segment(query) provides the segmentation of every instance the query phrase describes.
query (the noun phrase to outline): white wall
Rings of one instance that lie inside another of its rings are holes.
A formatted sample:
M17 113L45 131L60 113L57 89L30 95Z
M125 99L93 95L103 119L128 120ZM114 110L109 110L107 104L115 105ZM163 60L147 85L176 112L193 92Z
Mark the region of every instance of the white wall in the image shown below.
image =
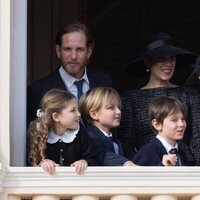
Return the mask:
M0 162L6 165L23 166L25 161L26 131L26 82L27 72L26 68L27 50L26 46L27 28L27 0L0 0Z
M11 0L11 41L10 56L11 54L10 65L11 70L10 73L11 82L10 85L10 95L11 99L10 106L10 128L11 136L10 140L11 148L10 150L11 154L11 166L23 166L25 163L26 136L26 99L27 65L27 0Z
M10 85L10 0L0 0L0 162L4 165L8 165L10 161L10 157L9 138L10 128L9 123L10 115L10 107L9 103L10 95L9 97L10 89L9 91Z

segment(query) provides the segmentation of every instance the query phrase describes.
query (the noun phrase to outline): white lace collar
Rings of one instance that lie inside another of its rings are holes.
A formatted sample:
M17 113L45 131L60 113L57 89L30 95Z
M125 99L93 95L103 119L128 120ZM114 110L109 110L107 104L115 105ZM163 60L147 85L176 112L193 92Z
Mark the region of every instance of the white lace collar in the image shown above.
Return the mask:
M66 132L64 134L60 136L56 134L53 130L50 131L47 141L48 143L53 144L57 142L59 140L61 140L66 143L70 143L76 138L76 134L77 135L80 128L79 127L76 129L64 131Z

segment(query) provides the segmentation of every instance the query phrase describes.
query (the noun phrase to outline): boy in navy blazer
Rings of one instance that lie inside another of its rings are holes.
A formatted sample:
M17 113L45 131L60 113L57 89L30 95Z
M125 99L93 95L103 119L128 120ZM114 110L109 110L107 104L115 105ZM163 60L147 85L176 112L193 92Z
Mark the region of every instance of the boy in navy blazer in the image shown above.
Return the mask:
M89 124L87 128L88 133L90 137L93 149L92 150L95 157L98 162L98 165L103 166L135 166L134 163L123 156L122 148L121 144L118 140L114 140L110 131L111 128L115 128L119 126L121 117L121 103L119 95L115 90L109 87L97 87L84 94L81 98L79 102L79 110L83 117L87 118Z
M186 155L185 154L178 145L177 141L182 140L183 138L186 127L186 112L184 107L180 101L172 97L163 96L154 100L150 105L149 114L152 128L157 135L156 137L151 140L151 142L143 146L136 154L133 158L133 162L139 165L146 166L189 166L194 164L187 161Z

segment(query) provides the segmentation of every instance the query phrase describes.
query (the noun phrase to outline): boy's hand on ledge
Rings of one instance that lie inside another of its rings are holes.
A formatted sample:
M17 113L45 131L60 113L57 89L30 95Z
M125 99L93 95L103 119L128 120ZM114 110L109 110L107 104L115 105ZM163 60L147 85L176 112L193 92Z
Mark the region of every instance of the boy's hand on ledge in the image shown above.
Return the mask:
M131 161L126 161L128 162L125 162L123 166L126 166L130 167L135 166L139 166L135 164Z

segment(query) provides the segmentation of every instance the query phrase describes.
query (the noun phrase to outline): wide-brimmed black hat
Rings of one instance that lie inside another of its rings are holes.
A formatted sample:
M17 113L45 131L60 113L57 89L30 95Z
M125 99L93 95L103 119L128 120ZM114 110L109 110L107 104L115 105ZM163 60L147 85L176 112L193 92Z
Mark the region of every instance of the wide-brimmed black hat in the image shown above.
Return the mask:
M138 58L131 62L130 62L126 65L126 69L127 73L139 76L145 76L148 74L146 68L147 70L147 67L144 62L146 60L150 60L148 59L163 57L168 56L172 56L172 55L176 57L176 68L181 67L185 67L190 64L194 62L195 62L196 56L191 52L181 48L174 46L172 38L166 33L164 32L159 32L151 34L145 43L144 47L144 53Z

